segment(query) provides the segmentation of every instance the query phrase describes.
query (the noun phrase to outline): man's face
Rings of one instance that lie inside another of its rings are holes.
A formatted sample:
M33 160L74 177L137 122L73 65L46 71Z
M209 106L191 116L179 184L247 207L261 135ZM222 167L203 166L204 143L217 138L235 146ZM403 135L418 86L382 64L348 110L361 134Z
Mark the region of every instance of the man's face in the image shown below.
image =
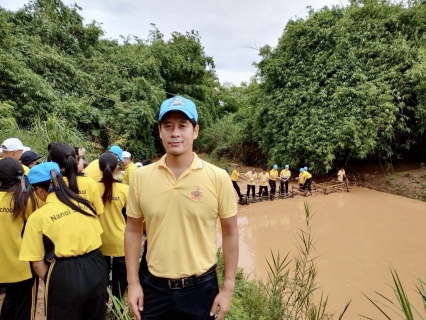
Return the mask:
M164 147L166 151L166 153L177 156L190 152L192 153L193 147L193 142L198 136L199 128L198 124L194 127L185 114L179 111L169 111L164 117L159 126L159 133Z
M126 166L132 162L130 158L124 158L123 164Z

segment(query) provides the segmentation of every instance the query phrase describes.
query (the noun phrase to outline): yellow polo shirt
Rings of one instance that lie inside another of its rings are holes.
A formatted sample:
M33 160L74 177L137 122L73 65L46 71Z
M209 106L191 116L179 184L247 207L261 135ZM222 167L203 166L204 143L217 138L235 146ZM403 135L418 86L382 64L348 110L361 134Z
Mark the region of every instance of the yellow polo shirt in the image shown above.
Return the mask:
M250 171L246 173L247 179L248 177L247 182L247 184L250 185L255 185L255 181L257 178L257 173L255 172Z
M237 181L239 176L239 173L236 169L232 171L231 176L231 180L233 181Z
M275 181L276 181L276 180L278 176L278 171L276 169L272 169L269 174L269 179Z
M127 207L127 216L134 218L145 218L147 235L149 246L147 253L148 268L153 275L166 278L178 278L202 274L217 263L216 252L216 226L218 217L224 219L235 216L237 209L233 187L228 175L224 170L202 160L194 153L193 161L189 168L185 170L177 181L167 166L165 160L167 155L165 155L156 163L148 166L144 166L136 171L130 185Z
M131 163L126 166L125 166L124 170L125 172L123 175L123 180L122 182L127 185L129 185L131 179L133 175L137 168L135 164L132 161Z
M11 283L23 281L31 278L32 275L29 263L18 260L22 242L22 234L24 226L24 219L20 216L13 220L12 219L13 208L11 205L12 193L5 191L0 191L0 241L1 245L0 252L0 283ZM27 219L32 212L32 206L31 201L29 201L26 210Z
M92 178L80 176L77 176L77 183L79 191L79 195L90 202L94 207L98 215L100 215L104 212L104 208L97 184ZM68 180L66 176L62 176L62 177L68 187Z
M259 184L261 186L268 186L269 176L269 174L267 172L263 173L263 171L258 174Z
M283 169L280 173L280 177L284 178L285 179L289 178L291 177L291 173L289 169Z
M124 255L124 234L126 223L125 219L122 213L123 208L126 206L129 188L129 186L116 182L118 183L113 183L112 201L104 204L104 213L99 218L102 227L104 231L101 236L102 242L100 249L104 256L123 257ZM101 196L104 194L105 188L103 183L96 183Z
M312 178L312 176L308 171L304 171L303 174L306 182L307 178L308 179Z
M93 160L84 170L84 172L86 176L91 178L97 182L101 180L103 176L103 174L99 167L99 159L95 159L97 160Z
M101 246L101 234L103 231L98 218L89 210L85 210L92 216L86 216L79 212L75 212L71 208L59 201L55 193L51 192L46 199L46 204L41 208L35 211L29 218L26 226L20 253L19 260L24 261L38 261L44 259L51 260L55 258L79 256L97 249Z
M304 171L302 172L300 172L299 175L299 184L304 184L304 183L306 179L304 175Z

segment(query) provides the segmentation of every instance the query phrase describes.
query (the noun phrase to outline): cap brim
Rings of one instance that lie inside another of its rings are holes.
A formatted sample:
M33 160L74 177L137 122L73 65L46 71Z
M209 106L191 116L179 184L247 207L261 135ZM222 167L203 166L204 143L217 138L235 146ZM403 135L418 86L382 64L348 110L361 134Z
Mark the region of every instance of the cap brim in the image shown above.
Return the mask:
M179 111L185 114L190 120L194 119L195 120L192 114L191 114L186 110L184 110L180 108L169 108L171 109L167 109L167 111L162 114L159 115L159 120L161 121L162 119L168 112L173 111Z

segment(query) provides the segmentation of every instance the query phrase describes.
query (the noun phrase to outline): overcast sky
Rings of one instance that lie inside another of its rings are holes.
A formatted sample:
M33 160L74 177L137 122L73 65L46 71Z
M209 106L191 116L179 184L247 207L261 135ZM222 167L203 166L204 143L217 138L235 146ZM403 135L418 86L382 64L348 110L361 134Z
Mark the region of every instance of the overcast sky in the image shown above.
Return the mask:
M220 82L230 82L237 85L244 81L248 81L256 73L252 63L259 60L257 51L246 47L260 47L268 44L274 47L282 33L288 20L298 17L306 17L308 12L307 5L317 9L327 6L346 4L346 0L250 0L176 0L170 1L156 0L62 0L67 4L77 3L83 9L80 13L84 17L86 24L95 21L102 23L102 27L108 38L118 39L120 35L134 35L145 40L151 27L149 23L154 23L167 39L174 30L183 33L187 31L195 30L199 32L206 54L213 56ZM0 6L14 11L26 4L28 0L0 0Z

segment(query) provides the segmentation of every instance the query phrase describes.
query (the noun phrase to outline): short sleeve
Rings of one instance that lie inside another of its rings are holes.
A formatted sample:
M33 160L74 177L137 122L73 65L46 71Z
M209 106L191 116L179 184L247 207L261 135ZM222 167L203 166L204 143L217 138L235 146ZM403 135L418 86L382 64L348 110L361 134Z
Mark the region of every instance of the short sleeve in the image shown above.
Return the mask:
M92 195L93 203L92 203L96 211L97 215L101 215L104 211L104 208L102 200L100 195L99 190L97 186L95 181L93 179L87 178L90 182L90 187L92 191Z
M139 190L140 186L139 185L141 170L137 170L134 174L133 178L130 182L128 195L127 200L126 213L128 217L135 218L143 218L144 216L142 210L140 206Z
M43 242L43 238L40 224L41 221L32 215L31 215L25 227L25 229L22 243L19 258L19 260L24 261L39 261L44 259L45 253Z
M219 174L218 177L217 187L218 197L218 214L221 219L229 218L235 216L237 213L237 203L235 198L234 191L232 183L229 179L225 174Z

